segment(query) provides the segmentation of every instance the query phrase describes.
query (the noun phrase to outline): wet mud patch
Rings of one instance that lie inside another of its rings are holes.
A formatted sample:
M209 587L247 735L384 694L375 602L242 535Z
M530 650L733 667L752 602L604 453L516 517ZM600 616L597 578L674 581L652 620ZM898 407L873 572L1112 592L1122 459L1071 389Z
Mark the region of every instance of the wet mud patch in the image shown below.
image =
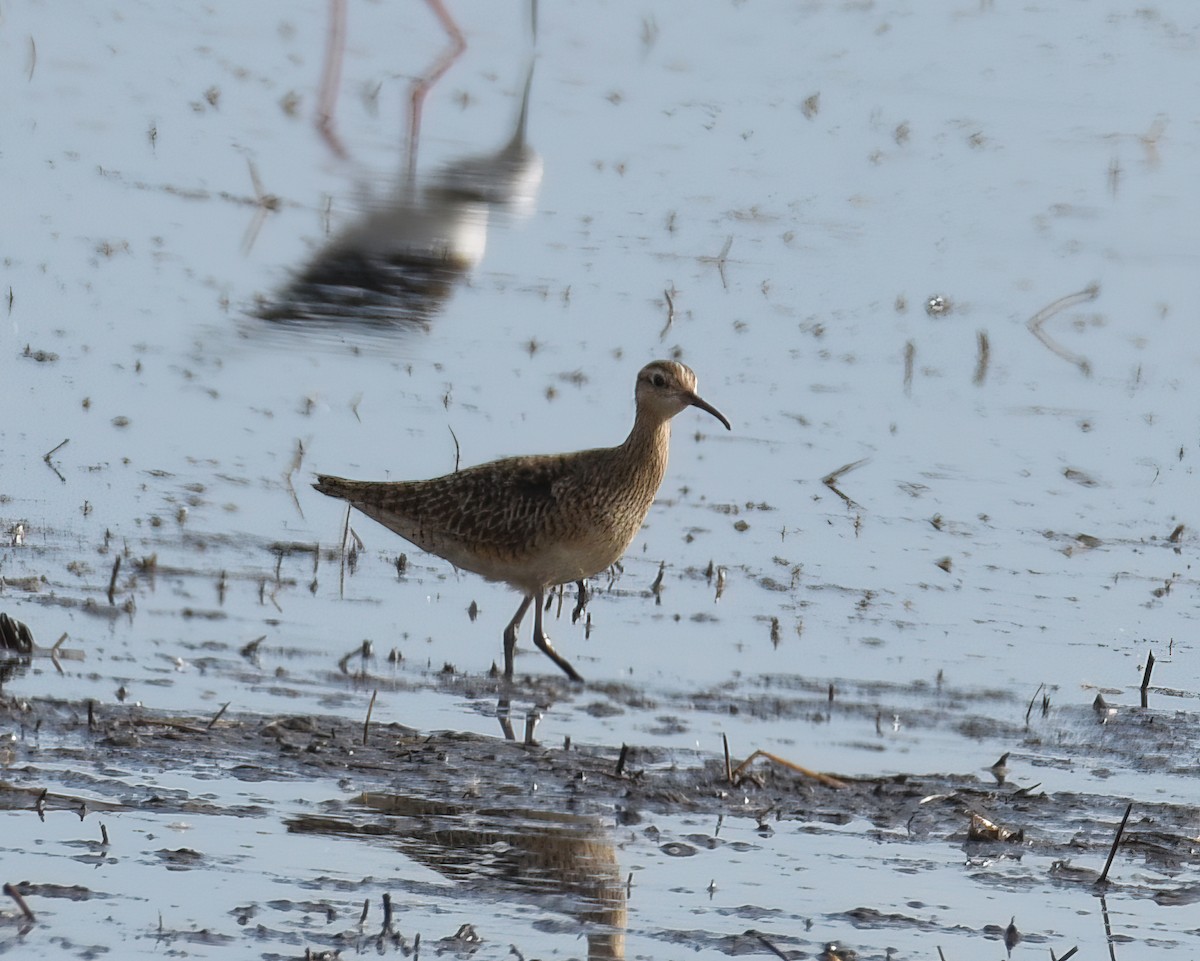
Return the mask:
M1127 802L1125 798L1009 785L993 774L918 773L820 782L767 759L759 759L731 783L724 757L652 747L528 744L474 734L422 732L395 724L368 726L334 717L245 715L182 716L130 706L109 707L8 696L2 706L6 736L0 814L6 821L6 875L37 921L9 911L0 925L0 941L47 938L74 922L72 904L103 905L114 939L156 944L248 945L281 957L312 951L417 950L417 937L483 957L502 957L497 930L524 952L553 944L594 957L624 957L626 938L723 954L782 952L785 957L818 957L835 940L877 957L899 937L953 944L998 936L964 909L914 896L915 876L949 873L983 896L1023 904L1052 892L1078 912L1092 913L1097 898L1180 907L1199 899L1195 806L1137 797L1105 883L1098 882ZM908 892L901 905L822 895L810 872L834 872L845 863L886 875ZM147 925L146 916L181 914L171 892L152 883L164 871L200 880L208 889L184 912L196 923ZM650 893L687 900L689 891L707 891L686 927ZM786 883L780 890L722 876L732 865L757 866ZM279 850L307 842L325 853L289 872ZM1026 941L1068 950L1060 929L1023 931ZM726 885L738 887L739 908L710 899ZM170 835L184 822L205 824L182 843ZM70 862L102 873L77 883ZM102 944L72 946L78 957L103 949ZM446 931L446 915L464 920Z

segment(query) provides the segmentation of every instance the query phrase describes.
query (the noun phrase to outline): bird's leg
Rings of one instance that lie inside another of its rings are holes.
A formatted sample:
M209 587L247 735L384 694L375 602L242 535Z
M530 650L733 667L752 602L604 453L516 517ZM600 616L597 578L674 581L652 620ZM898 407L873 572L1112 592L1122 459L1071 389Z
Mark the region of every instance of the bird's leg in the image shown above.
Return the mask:
M534 595L526 595L513 618L505 629L503 636L505 665L504 676L511 679L514 671L514 655L518 630L522 619L534 598Z
M511 705L508 697L502 697L498 699L497 708L497 717L503 733L506 740L515 741L515 733L511 721Z
M342 65L345 47L346 15L346 0L330 0L330 24L326 44L325 57L318 94L318 105L314 121L319 133L336 156L345 160L349 155L335 129L335 114L342 73Z
M442 76L467 48L466 39L441 0L427 0L428 5L439 21L450 39L450 47L442 53L425 74L414 79L410 86L409 97L409 119L408 146L405 178L408 185L415 184L417 151L423 105L428 93Z
M535 645L549 657L573 681L582 682L583 678L578 674L568 661L555 651L543 629L543 608L544 590L539 590L536 598L534 631L533 638Z

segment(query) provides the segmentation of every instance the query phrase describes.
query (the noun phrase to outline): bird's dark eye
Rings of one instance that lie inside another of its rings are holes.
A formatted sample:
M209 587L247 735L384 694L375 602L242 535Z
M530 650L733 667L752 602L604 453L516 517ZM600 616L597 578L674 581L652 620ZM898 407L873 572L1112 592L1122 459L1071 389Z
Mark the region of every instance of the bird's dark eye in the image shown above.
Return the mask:
M655 373L652 377L652 385L658 388L662 388L666 386L666 377L661 373Z

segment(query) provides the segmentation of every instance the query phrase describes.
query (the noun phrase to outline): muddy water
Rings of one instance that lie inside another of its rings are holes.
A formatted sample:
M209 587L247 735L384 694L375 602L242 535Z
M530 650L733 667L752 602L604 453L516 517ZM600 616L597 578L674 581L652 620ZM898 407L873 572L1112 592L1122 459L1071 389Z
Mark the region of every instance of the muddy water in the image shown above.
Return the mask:
M454 951L583 954L615 928L588 911L618 911L611 889L513 887L495 878L537 873L535 859L472 868L531 829L524 799L506 825L493 798L514 790L491 758L441 760L476 782L395 784L395 756L374 770L291 768L257 753L251 778L233 745L170 754L154 738L119 759L111 727L134 708L203 728L223 703L251 731L297 716L330 726L374 722L499 737L498 712L554 750L611 756L630 743L662 770L709 771L726 735L737 758L758 748L849 777L914 779L913 811L883 819L844 800L791 809L751 781L738 808L704 804L711 774L681 783L634 825L612 785L556 807L551 849L606 848L596 878L628 877L624 950L631 956L770 951L749 929L798 957L837 939L865 955L976 954L1016 916L1023 951L1124 948L1143 956L1183 946L1195 794L1193 448L1195 129L1188 121L1197 25L1159 8L1128 12L745 4L709 11L540 9L535 39L522 4L455 11L467 42L460 54L428 8L349 6L339 85L326 84L329 133L316 131L331 23L327 8L215 7L9 10L0 29L4 204L1 608L61 652L11 664L3 880L30 883L33 928L5 915L4 938L82 954L108 945L215 955L254 937L270 955L333 948L316 925L352 930L362 903L390 892L408 948L475 926ZM621 571L596 582L587 625L570 623L571 597L551 611L551 635L590 683L575 690L533 649L521 650L515 692L487 678L517 598L410 549L363 517L351 521L363 546L343 572L340 508L307 488L315 469L366 477L422 477L501 455L614 443L629 427L633 374L648 358L678 355L698 371L702 393L735 421L729 436L694 411L678 418L668 481ZM1119 851L1105 905L1053 865L1072 856L1097 871L1127 800L1139 839ZM1026 833L1023 844L977 849L965 842L964 812L979 807ZM40 789L88 802L92 814L35 815ZM93 847L102 805L109 830L129 846ZM1137 691L1149 651L1157 657L1145 711ZM1005 785L983 769L1008 751ZM383 792L404 800L384 811L363 799ZM536 798L536 773L514 789Z

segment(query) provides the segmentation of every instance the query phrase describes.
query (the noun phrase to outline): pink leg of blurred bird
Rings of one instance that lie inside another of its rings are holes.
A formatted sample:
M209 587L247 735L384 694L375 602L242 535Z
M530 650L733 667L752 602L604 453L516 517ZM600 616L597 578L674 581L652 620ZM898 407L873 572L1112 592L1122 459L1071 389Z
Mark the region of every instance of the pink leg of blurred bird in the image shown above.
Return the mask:
M318 95L318 103L315 124L319 133L336 156L344 160L349 155L334 128L334 115L340 87L345 41L346 19L346 0L330 0L330 17L324 61Z
M467 45L463 34L440 0L425 0L450 38L450 45L424 74L416 78L410 86L409 99L409 132L407 158L406 181L411 187L414 183L420 126L424 99L432 88L465 50Z

